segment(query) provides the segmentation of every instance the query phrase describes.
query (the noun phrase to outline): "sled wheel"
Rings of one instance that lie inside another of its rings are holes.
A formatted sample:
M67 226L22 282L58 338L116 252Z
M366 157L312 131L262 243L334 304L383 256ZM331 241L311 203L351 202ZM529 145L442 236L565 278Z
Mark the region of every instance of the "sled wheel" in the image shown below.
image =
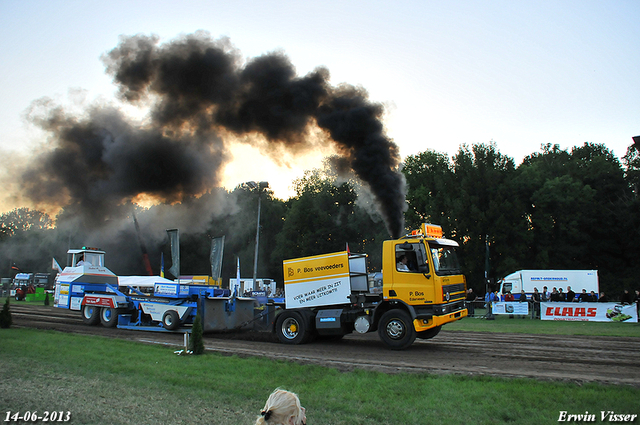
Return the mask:
M103 326L109 328L116 327L118 319L118 314L116 309L108 307L103 307L100 312L100 320Z
M175 330L179 328L181 323L178 312L174 310L169 310L164 313L162 320L163 325L166 329L171 330Z
M95 306L89 305L84 305L81 310L83 322L88 325L96 325L100 320L100 308Z

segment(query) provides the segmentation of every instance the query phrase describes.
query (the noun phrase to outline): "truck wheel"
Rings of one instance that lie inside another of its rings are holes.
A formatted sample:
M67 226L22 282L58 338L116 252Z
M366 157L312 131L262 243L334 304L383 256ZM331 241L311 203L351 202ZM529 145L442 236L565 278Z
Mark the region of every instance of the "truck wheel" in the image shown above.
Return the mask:
M100 309L101 308L89 305L84 305L81 310L83 322L88 325L96 325L100 320Z
M417 337L421 339L430 339L438 335L441 329L441 325L433 328L423 331L417 333Z
M103 307L100 312L100 320L103 326L109 328L116 327L118 320L118 313L116 309L107 307Z
M400 350L409 347L414 341L416 337L416 332L410 317L405 311L398 309L393 309L383 314L380 320L378 331L380 339L391 349Z
M301 314L294 311L284 311L278 315L275 328L278 338L282 343L291 344L302 344L307 342L310 336L309 327Z
M181 323L178 312L174 310L169 310L164 313L162 320L163 325L166 329L171 330L175 330L179 328Z

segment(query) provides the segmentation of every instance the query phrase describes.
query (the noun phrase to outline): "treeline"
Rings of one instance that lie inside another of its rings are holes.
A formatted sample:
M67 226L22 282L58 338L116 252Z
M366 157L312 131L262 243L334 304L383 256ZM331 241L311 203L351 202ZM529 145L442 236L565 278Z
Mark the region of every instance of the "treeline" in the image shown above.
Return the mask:
M501 154L494 143L461 146L453 157L431 150L407 157L402 170L406 178L408 209L405 214L407 233L425 221L442 225L446 236L461 243L460 255L469 286L482 294L486 289L485 271L491 283L518 269L598 269L603 290L616 299L624 289L635 289L639 286L640 222L638 191L640 179L640 154L632 145L621 163L604 145L588 144L567 151L548 144L516 166L513 159ZM170 267L169 245L164 229L179 227L181 234L181 274L209 274L209 249L212 238L226 236L222 276L225 283L236 274L236 258L240 259L242 277L252 277L258 198L258 192L244 184L231 191L217 189L201 197L187 200L178 206L156 206L146 209L130 205L122 207L121 214L99 228L86 228L68 207L53 220L41 212L22 208L0 215L0 270L3 276L9 275L12 264L23 271L44 271L50 268L52 255L64 262L67 249L96 244L107 251L106 265L120 275L145 273L141 258L143 250L149 254L154 272L159 272L161 252ZM355 181L338 176L327 161L323 168L308 171L304 177L293 182L295 195L285 201L275 198L269 190L261 194L261 221L258 277L270 277L282 284L282 259L345 250L347 243L351 252L367 252L372 270L380 270L382 241L389 236L371 198ZM142 231L137 235L130 214L135 209Z
M602 290L616 298L625 289L634 289L640 285L638 278L640 266L637 260L640 250L640 201L637 197L640 165L637 147L631 146L623 159L624 165L603 145L587 143L568 151L549 145L543 146L541 152L529 155L517 168L512 159L501 154L494 144L463 146L450 161L448 156L429 151L407 158L404 170L409 186L407 221L410 226L424 220L442 224L447 235L461 243L461 255L470 284L484 291L483 279L485 269L489 268L489 278L494 280L520 269L598 269Z

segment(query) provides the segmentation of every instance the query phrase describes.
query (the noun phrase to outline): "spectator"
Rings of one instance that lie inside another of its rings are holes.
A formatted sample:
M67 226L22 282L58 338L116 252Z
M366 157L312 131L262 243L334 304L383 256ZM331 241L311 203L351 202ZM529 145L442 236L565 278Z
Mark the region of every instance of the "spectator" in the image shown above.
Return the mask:
M504 297L504 301L507 302L511 302L515 301L513 294L509 291L508 290ZM509 314L509 318L511 319L515 318L513 314ZM512 306L511 308L513 308ZM512 309L511 311L513 311Z
M550 300L550 295L546 286L544 286L543 289L542 293L540 295L540 301L542 302L546 302Z
M578 302L590 302L590 297L588 293L587 294L586 289L582 289L582 290L581 294L577 297Z
M524 303L528 302L527 297L527 296L524 290L522 290L520 294L518 302L519 301L520 303ZM526 315L524 315L520 316L524 319L526 318Z
M485 305L487 309L487 313L484 317L488 320L495 320L495 316L493 314L492 309L492 305L495 303L500 301L500 298L497 291L496 291L488 293L488 297L486 293L485 296L485 300L486 304Z
M549 298L550 301L555 302L559 301L559 295L557 290L558 289L554 287Z
M608 302L608 299L604 292L600 292L599 299L598 297L598 302L603 302L601 303Z
M525 292L526 291L522 290L519 298L519 302L525 302L527 301L527 297Z
M478 299L477 295L473 292L473 288L469 288L465 299L467 308L468 309L468 313L470 317L474 317L475 313L475 307L474 302Z
M538 291L537 287L534 287L534 291L532 295L533 309L534 318L539 318L540 314L540 309L541 295Z
M637 314L638 318L637 321L640 322L640 290L636 288L635 293L635 297L634 301L636 304Z
M598 301L598 297L596 293L593 290L592 292L591 290L590 295L591 302L596 302Z
M632 304L633 300L632 295L630 294L628 289L625 289L623 294L621 298L621 304L625 305L629 305Z
M567 288L566 297L566 301L569 302L573 302L575 297L575 293L576 292L572 291L571 286L568 286Z
M298 396L294 393L280 389L276 389L269 397L260 415L255 422L256 425L306 425L306 412L305 408L301 406Z
M564 292L563 294L563 290L560 286L560 288L558 288L558 301L562 302L566 301L566 298Z

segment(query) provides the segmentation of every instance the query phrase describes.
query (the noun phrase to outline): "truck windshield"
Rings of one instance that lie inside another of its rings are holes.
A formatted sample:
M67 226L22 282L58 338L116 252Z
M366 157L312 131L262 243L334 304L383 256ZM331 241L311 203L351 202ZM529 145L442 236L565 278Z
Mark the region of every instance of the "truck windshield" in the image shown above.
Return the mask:
M430 245L431 253L434 265L435 273L438 275L452 275L461 273L460 267L456 253L453 247L434 245Z
M508 292L512 292L513 288L512 287L512 282L503 281L502 287L502 291L501 291L503 294Z

